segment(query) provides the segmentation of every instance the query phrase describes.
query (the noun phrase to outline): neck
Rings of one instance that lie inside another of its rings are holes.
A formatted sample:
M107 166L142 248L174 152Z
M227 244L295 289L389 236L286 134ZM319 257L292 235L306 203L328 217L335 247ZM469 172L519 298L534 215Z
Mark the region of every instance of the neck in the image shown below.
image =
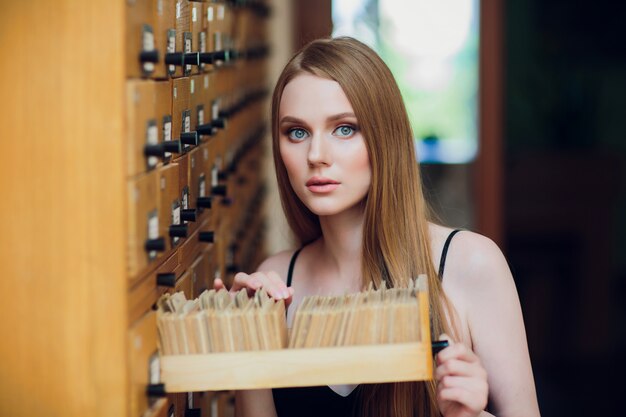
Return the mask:
M362 278L362 246L365 203L361 203L347 210L332 216L320 216L320 224L323 236L320 247L322 255L335 270L333 275L337 274L342 283L349 285L352 290L360 290Z

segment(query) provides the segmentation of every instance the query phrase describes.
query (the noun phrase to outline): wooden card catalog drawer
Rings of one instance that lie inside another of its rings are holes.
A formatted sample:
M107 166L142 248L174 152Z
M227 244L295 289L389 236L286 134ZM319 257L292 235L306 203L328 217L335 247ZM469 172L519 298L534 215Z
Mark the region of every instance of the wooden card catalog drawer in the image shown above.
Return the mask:
M158 199L158 208L161 215L159 221L159 226L160 234L166 237L167 249L173 249L177 246L181 239L187 237L180 234L185 231L175 226L185 226L181 216L183 210L180 199L179 190L179 184L180 166L176 163L172 163L159 168L157 177Z
M157 49L155 39L155 22L151 6L152 0L137 0L126 2L126 29L127 33L125 42L126 48L126 75L133 78L148 77L153 75L159 60L159 51Z
M131 177L156 167L160 161L159 156L146 156L145 150L146 146L155 145L159 144L159 121L156 112L156 93L155 82L150 80L128 80L126 83L126 100L127 104L126 123L127 128L126 139L128 156L127 177Z
M133 324L128 333L129 370L130 408L130 416L139 417L149 408L149 399L146 393L146 385L159 383L160 379L160 368L157 344L156 312L150 311Z
M129 181L128 186L128 276L132 279L137 277L152 264L156 264L167 248L165 236L159 234L159 219L161 214L158 209L157 188L157 171L153 171L139 176Z

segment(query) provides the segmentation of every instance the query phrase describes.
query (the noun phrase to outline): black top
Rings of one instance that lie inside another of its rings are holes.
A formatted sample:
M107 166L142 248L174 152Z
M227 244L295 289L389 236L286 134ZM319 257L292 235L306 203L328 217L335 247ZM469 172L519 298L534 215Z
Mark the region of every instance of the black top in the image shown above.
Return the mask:
M336 393L329 386L317 386L316 387L282 388L272 390L275 407L278 417L316 417L320 416L331 417L348 417L354 414L355 408L358 404L357 400L361 386L357 386L348 396L344 397ZM444 244L438 272L439 279L443 279L446 258L451 241L455 234L462 230L456 229L448 235ZM301 248L294 252L290 262L287 279L287 287L291 286L295 262L302 249Z

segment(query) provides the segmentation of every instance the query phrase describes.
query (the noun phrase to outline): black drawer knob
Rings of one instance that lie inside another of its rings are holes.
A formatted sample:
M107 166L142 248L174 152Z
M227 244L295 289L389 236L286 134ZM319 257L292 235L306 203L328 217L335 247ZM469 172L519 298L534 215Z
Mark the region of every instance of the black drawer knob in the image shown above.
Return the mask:
M184 221L188 221L195 222L197 217L197 211L194 209L182 209L181 212L181 219Z
M185 132L181 133L180 139L181 143L187 145L198 146L199 142L198 135L196 131L191 131L193 132Z
M182 151L181 142L177 140L171 140L169 141L164 141L162 144L166 152L174 153L178 153L178 154L182 153Z
M212 123L208 123L206 124L198 125L196 128L197 133L200 135L213 135L214 132Z
M199 239L199 241L209 243L214 243L214 232L212 231L200 231L198 235Z
M174 273L160 273L158 274L157 275L157 286L171 287L171 288L175 287L176 281L176 274Z
M145 241L145 250L148 251L161 251L161 252L165 250L165 239L162 237L160 237L156 239L149 239Z
M188 233L188 229L187 225L171 225L169 228L169 236L172 237L186 238Z
M227 192L227 187L224 185L217 185L212 187L212 193L213 195L226 196Z
M160 144L146 144L144 147L144 154L146 157L151 156L159 157L163 157L165 153L165 149L162 143L158 143Z
M150 51L141 51L139 57L140 62L145 63L145 62L158 63L159 59L159 54L158 50L154 50Z
M177 52L172 53L165 54L165 63L169 65L181 66L190 65L199 65L198 56L199 55L197 52L187 53Z
M199 197L196 202L196 206L200 208L202 208L211 209L212 199L211 197Z
M146 394L150 397L164 397L166 396L165 385L161 383L157 384L151 384L147 385L146 392Z
M226 127L226 119L220 117L213 120L212 120L211 124L214 128L223 129Z

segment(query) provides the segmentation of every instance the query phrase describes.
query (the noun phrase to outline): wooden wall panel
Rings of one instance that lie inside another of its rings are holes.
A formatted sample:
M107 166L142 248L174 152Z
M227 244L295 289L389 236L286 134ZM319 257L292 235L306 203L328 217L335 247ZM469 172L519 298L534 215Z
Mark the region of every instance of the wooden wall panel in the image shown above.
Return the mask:
M2 1L0 5L0 51L4 57L0 62L0 88L3 98L0 104L1 141L0 180L3 201L0 207L0 291L4 299L0 304L0 358L0 415L23 416L123 416L126 409L125 333L119 330L126 327L124 295L126 291L124 240L124 150L122 145L124 113L123 35L124 2L56 0L19 2Z

